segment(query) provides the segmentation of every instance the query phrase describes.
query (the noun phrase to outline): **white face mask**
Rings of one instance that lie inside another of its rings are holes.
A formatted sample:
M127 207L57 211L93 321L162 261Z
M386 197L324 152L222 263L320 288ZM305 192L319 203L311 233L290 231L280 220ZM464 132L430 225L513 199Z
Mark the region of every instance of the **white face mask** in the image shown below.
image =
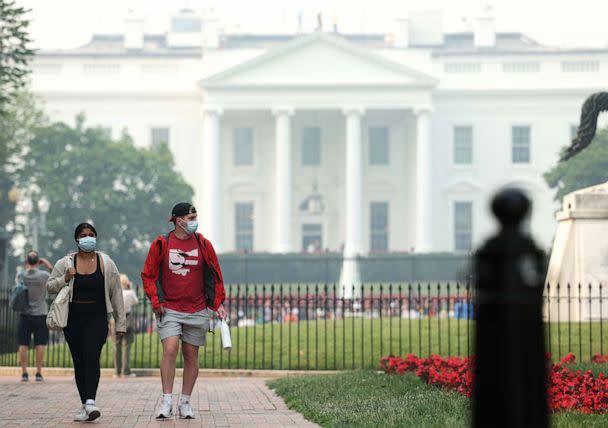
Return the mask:
M189 220L186 227L186 231L190 234L195 233L198 227L198 221L196 220Z
M191 220L187 221L183 219L180 225L180 226L186 233L191 234L192 234L197 230L198 226L198 222L195 218L195 220Z
M78 245L81 250L85 252L91 252L95 250L96 248L96 237L92 237L88 236L86 237L80 238L78 241Z

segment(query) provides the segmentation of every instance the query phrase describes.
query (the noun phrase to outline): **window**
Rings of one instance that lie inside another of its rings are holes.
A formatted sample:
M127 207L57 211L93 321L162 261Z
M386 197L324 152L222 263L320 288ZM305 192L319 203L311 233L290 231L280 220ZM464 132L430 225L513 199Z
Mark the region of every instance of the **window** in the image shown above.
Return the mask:
M302 224L302 251L309 253L313 253L321 251L323 247L322 232L322 224Z
M34 63L32 66L32 71L36 74L60 74L62 71L63 65L59 63Z
M540 72L540 63L536 62L508 62L503 64L503 72L508 73L521 73Z
M310 166L313 165L320 165L321 157L320 142L321 144L321 130L317 127L306 127L302 129L302 165Z
M477 73L481 72L481 63L468 63L447 63L443 66L446 73Z
M454 207L454 247L455 251L469 252L472 248L472 202L455 202Z
M389 135L388 128L384 127L369 127L369 161L370 165L388 165L389 161Z
M191 17L182 16L178 17L171 18L171 31L177 33L196 33L201 32L202 25L201 24L201 20L197 17Z
M120 64L93 63L89 63L83 65L84 72L88 74L100 74L104 75L111 74L118 74L120 71Z
M530 126L512 126L512 163L530 163Z
M562 61L561 66L562 72L599 72L599 61Z
M253 250L253 203L236 203L235 208L235 246L237 251L250 252Z
M370 250L374 252L383 252L388 250L388 202L372 202L370 205Z
M472 126L455 126L453 138L454 144L454 164L464 164L468 165L472 163Z
M252 128L235 128L233 133L234 161L234 166L242 166L253 165L253 135Z
M151 130L151 146L155 146L163 144L169 145L169 128L163 127L152 127Z

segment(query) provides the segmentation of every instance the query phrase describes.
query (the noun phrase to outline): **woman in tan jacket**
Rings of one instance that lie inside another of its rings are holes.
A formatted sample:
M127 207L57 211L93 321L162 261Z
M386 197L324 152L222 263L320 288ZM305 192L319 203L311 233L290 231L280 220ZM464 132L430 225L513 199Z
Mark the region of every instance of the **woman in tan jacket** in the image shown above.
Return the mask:
M50 293L57 293L67 285L71 291L67 325L63 330L73 359L76 382L82 405L74 420L79 421L93 421L100 417L101 413L95 401L100 375L100 355L108 334L108 318L111 313L116 321L116 334L124 334L126 326L120 277L116 266L108 255L95 251L97 234L95 229L90 223L82 223L76 227L74 236L79 252L68 254L56 263L47 282L47 288Z

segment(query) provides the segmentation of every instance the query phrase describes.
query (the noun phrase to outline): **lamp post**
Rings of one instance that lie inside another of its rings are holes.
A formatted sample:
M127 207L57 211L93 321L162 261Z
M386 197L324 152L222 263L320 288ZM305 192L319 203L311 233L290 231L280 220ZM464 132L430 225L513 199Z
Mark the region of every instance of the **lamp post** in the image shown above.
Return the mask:
M318 192L317 180L315 179L313 183L313 188L312 193L303 200L300 204L300 210L307 213L311 215L321 215L324 210L323 196Z
M302 213L311 216L319 216L323 214L325 207L323 202L323 198L317 187L317 181L315 177L313 185L312 193L307 196L300 204L299 208ZM322 250L322 230L320 239L316 239L316 236L311 236L303 237L303 250L309 253L311 253ZM305 241L309 241L308 245Z

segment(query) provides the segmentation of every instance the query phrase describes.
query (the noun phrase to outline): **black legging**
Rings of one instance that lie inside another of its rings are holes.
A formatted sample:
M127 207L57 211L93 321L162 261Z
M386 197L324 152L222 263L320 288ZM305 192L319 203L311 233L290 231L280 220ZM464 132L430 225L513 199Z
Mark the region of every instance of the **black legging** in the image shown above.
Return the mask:
M69 316L67 325L64 329L64 335L68 344L73 359L76 383L83 405L87 399L95 399L100 377L100 355L108 334L108 320L106 311L88 311L85 304L70 304Z

